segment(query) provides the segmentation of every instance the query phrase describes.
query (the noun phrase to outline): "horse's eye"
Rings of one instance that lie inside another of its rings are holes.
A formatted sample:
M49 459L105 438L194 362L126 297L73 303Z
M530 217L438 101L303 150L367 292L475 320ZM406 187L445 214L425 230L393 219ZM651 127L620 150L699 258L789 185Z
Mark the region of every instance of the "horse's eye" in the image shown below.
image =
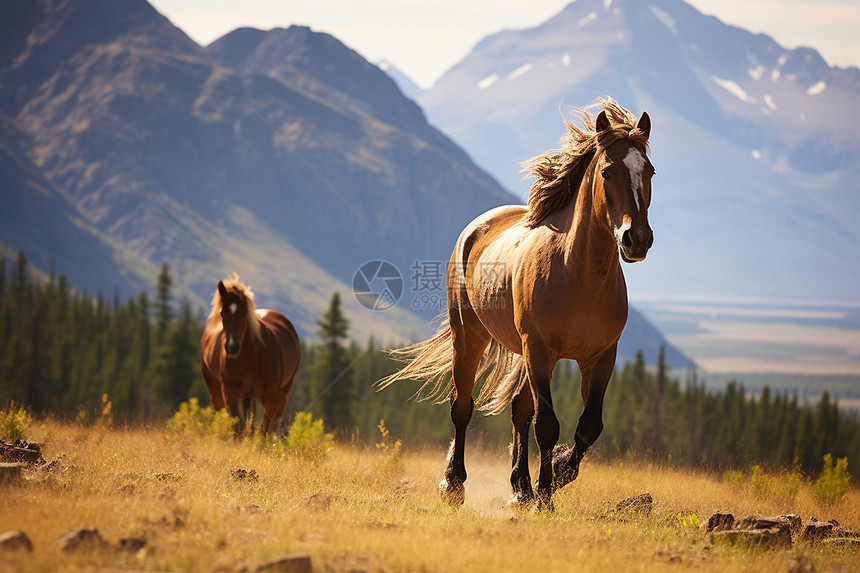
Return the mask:
M603 168L601 172L601 176L605 179L609 179L610 177L608 170L608 168Z

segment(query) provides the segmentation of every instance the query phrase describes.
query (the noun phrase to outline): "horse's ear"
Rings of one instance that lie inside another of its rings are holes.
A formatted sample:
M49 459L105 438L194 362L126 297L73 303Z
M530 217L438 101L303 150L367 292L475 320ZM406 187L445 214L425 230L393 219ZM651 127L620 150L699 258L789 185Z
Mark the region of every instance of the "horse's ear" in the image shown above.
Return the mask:
M610 121L607 115L605 110L602 110L597 117L595 126L598 133L602 132L610 127Z
M637 128L644 133L647 140L650 136L651 126L651 122L650 117L648 113L643 111L643 112L637 124Z
M226 296L227 295L227 291L223 283L223 281L219 281L218 284L218 291L220 295L222 298Z

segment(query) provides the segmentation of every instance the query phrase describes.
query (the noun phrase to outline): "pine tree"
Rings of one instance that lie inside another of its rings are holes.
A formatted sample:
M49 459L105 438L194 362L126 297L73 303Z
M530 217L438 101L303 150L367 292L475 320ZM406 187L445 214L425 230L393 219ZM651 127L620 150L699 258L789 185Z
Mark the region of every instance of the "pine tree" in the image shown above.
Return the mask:
M159 346L153 369L153 379L156 398L161 404L162 412L173 412L181 402L188 399L190 390L199 374L196 350L199 343L200 333L199 328L195 326L193 314L188 299L183 299L179 315L170 327L165 336L165 342Z
M327 427L342 430L353 423L352 409L354 396L353 381L353 373L350 368L351 362L345 343L348 335L348 321L342 311L339 292L333 294L329 307L322 319L317 321L318 327L317 333L321 340L319 351L311 367L311 397L312 411L322 417Z
M839 416L836 402L831 401L829 392L825 390L822 394L815 412L815 421L814 426L816 453L817 457L821 458L826 454L837 454L833 457L838 457L837 445L837 441L839 430Z
M795 440L798 461L807 472L815 471L818 467L821 458L817 454L817 448L815 442L814 428L815 424L814 417L811 410L808 406L804 405L801 409Z
M659 349L658 357L657 374L652 410L652 437L650 447L654 453L661 454L665 451L662 418L663 414L662 409L664 395L666 391L668 368L665 359L665 348L662 344Z
M156 303L155 307L156 315L156 336L159 343L163 341L171 322L173 314L171 307L172 289L173 281L169 273L168 263L164 263L157 280Z
M14 347L16 335L13 302L13 297L6 294L9 290L7 283L4 261L0 260L0 399L14 398L12 381L14 373Z

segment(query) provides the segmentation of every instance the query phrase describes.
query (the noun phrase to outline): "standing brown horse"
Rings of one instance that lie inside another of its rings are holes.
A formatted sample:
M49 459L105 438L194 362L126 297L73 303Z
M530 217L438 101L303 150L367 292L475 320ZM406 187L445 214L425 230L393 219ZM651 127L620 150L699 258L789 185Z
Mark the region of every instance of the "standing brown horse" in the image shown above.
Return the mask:
M615 365L617 342L626 323L628 308L626 286L618 256L627 263L643 260L654 239L647 217L654 170L645 153L651 125L647 112L638 120L613 100L601 100L602 110L594 121L586 110L579 111L582 128L565 121L568 130L561 149L532 159L526 169L537 178L531 189L527 206L501 206L477 217L461 233L450 260L447 277L448 320L432 338L393 353L409 363L398 372L380 381L383 387L399 379L423 380L430 397L450 398L455 435L440 488L442 497L454 505L463 503L467 476L464 463L465 432L475 406L495 414L511 403L513 432L511 484L517 501L523 505L535 500L528 465L528 433L532 418L541 461L536 493L540 507L552 509L551 493L576 478L583 455L602 432L602 404L606 388ZM573 447L558 444L560 426L553 409L549 381L558 359L576 359L581 371L584 408L576 429ZM476 401L471 396L477 376L486 376Z
M231 416L239 416L240 420L236 428L237 435L242 433L248 416L252 427L255 408L253 398L261 399L263 407L262 433L267 434L275 420L283 414L300 358L300 348L298 336L291 322L282 314L273 310L255 309L253 292L235 277L220 281L212 302L212 308L201 339L201 369L209 390L213 407L218 411L226 406ZM240 412L239 401L243 402L244 412Z

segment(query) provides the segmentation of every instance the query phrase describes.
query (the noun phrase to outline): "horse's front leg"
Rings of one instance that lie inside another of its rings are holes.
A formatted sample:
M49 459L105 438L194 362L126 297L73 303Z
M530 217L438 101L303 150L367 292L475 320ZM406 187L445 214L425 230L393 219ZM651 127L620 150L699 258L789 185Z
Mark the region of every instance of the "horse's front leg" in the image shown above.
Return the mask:
M234 425L234 437L242 437L245 426L245 418L239 406L240 398L239 394L234 383L225 381L223 387L224 398L228 412L233 417L238 419Z
M253 397L245 396L242 401L242 409L244 413L244 419L243 423L244 431L251 435L254 433L254 426L256 414L256 404Z
M534 403L529 386L525 384L512 400L511 409L511 416L513 431L512 452L512 470L510 479L514 495L511 504L526 508L534 501L534 497L528 463L528 444L529 428L534 415Z
M201 361L201 369L203 377L210 395L211 404L215 412L224 408L225 408L225 401L224 401L222 384L220 378L212 374L207 367L205 363Z
M523 357L526 365L529 385L531 389L535 413L535 434L540 456L540 469L538 479L537 495L540 509L553 510L552 497L553 473L552 454L559 437L560 425L553 409L550 387L551 375L555 362L543 347L529 344L525 340Z
M578 475L580 463L589 447L595 442L603 429L602 408L605 392L614 368L616 356L617 344L615 344L594 358L579 365L582 378L581 391L584 407L577 426L573 447L565 445L559 446L554 453L553 465L555 474L554 489L560 488L574 480Z

